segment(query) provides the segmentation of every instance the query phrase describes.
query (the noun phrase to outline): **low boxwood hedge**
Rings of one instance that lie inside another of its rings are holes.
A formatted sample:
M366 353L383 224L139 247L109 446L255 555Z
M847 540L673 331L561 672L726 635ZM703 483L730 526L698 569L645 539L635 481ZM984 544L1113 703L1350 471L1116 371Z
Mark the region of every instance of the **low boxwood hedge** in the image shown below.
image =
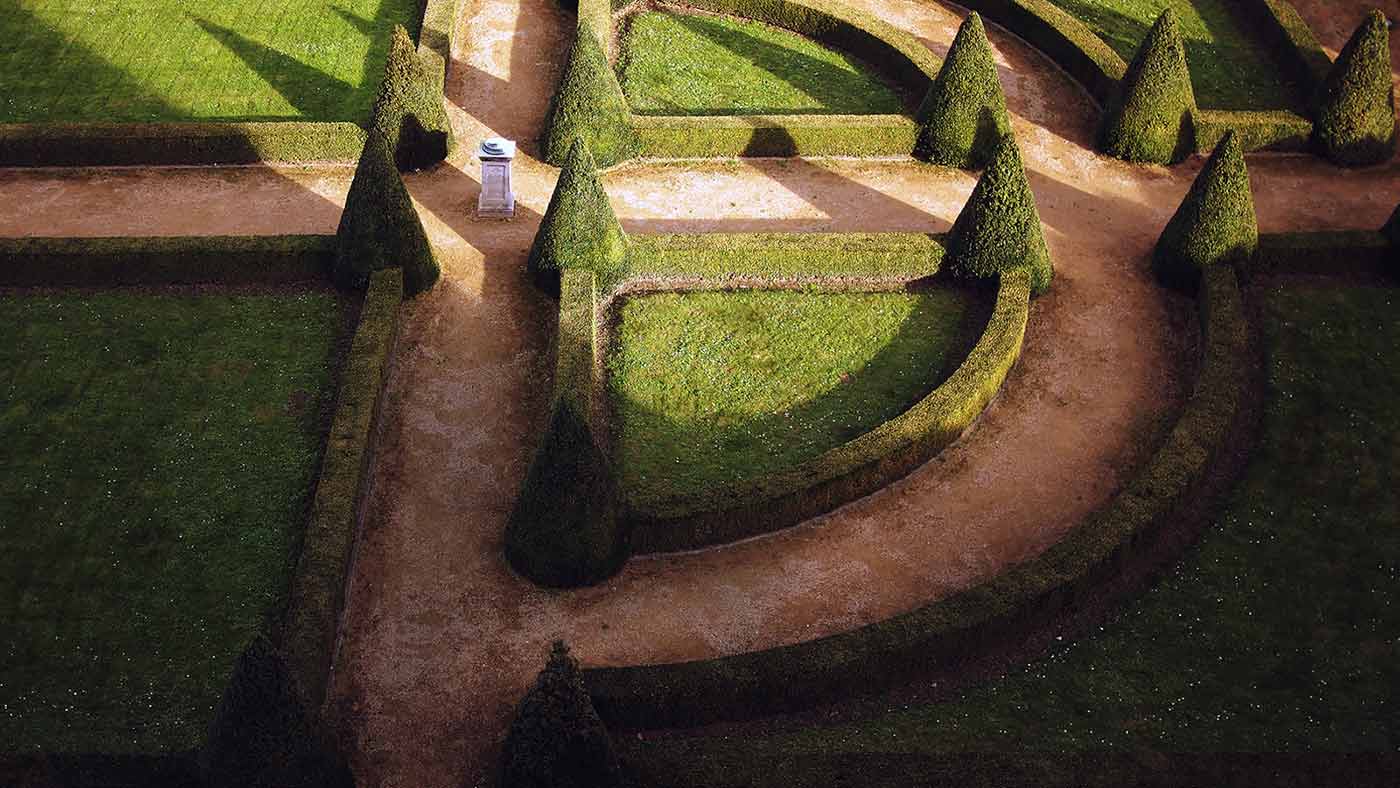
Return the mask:
M434 82L436 93L442 94L446 76L447 65L452 59L451 49L461 0L422 0L423 14L419 35L418 54L429 77Z
M1243 151L1303 151L1308 149L1313 125L1310 119L1289 111L1230 111L1197 109L1191 115L1191 124L1194 137L1193 149L1200 153L1212 152L1228 131L1235 131L1238 143Z
M1231 4L1231 9L1246 22L1249 28L1258 32L1274 52L1278 54L1291 71L1294 78L1303 86L1305 95L1313 94L1322 84L1333 63L1317 40L1311 28L1288 0L1240 0Z
M0 238L0 286L80 286L103 287L130 285L282 283L326 279L334 253L334 235L292 235L280 236L122 237L92 238L47 237Z
M867 157L907 155L913 150L919 128L913 120L901 115L787 115L765 116L653 116L631 115L629 123L638 143L638 155L650 158L773 157L843 155Z
M345 122L179 123L67 124L0 124L0 166L73 166L242 164L267 162L355 161L367 134L358 124Z
M1314 231L1264 234L1259 235L1257 251L1246 264L1245 271L1250 275L1282 274L1374 277L1391 269L1400 274L1400 268L1392 264L1395 247L1382 231Z

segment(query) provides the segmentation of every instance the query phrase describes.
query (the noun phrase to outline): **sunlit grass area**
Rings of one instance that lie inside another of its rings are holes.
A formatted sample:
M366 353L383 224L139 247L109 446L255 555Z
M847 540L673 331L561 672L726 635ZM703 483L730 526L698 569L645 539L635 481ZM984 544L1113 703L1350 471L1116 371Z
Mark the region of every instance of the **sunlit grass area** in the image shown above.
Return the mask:
M792 32L750 20L692 14L647 11L633 16L622 38L618 69L623 89L638 114L693 115L791 114L796 113L878 114L905 112L905 102L898 92L858 60Z
M0 649L0 738L8 750L114 752L183 750L198 746L237 652L267 617L280 611L319 459L332 388L342 306L333 291L240 294L117 290L93 293L0 291L0 501L0 615L6 630Z
M403 24L415 35L422 15L417 0L0 0L0 118L0 122L159 121L206 119L294 119L364 121L380 81L393 25Z
M611 394L618 410L618 461L623 488L633 503L643 507L679 496L700 494L720 485L786 469L856 437L907 409L941 383L961 362L985 325L989 309L985 295L967 289L937 289L915 294L824 294L768 291L723 293L657 294L631 300L624 305L617 351L611 360Z

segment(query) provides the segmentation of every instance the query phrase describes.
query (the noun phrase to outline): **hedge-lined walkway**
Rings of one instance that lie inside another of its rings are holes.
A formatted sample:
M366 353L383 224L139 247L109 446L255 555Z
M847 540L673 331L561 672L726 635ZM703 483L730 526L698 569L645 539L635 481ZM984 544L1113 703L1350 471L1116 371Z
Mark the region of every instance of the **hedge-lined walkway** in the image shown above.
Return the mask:
M527 250L556 175L531 157L573 24L553 0L465 0L447 88L460 140L475 141L492 132L524 141L515 181L521 204L514 222L477 222L470 217L479 186L469 154L407 181L444 256L442 283L407 306L388 399L374 492L352 580L333 706L363 786L477 785L491 765L513 705L542 662L550 639L567 637L586 664L621 665L729 654L838 632L945 596L1043 549L1114 492L1146 449L1142 442L1181 399L1190 366L1184 334L1192 322L1146 275L1146 254L1201 164L1197 161L1169 170L1102 159L1088 149L1096 111L1069 79L1018 40L992 27L1007 96L1058 272L1051 293L1035 302L1023 357L1000 398L964 442L898 484L816 521L776 536L700 553L632 561L620 576L597 588L567 593L543 592L511 574L502 557L502 531L546 406L553 303L534 291L522 274ZM908 161L769 161L627 165L606 176L615 208L629 232L947 230L972 188L975 178ZM0 172L0 234L332 232L351 172L347 168ZM1250 162L1262 230L1380 226L1400 188L1400 165L1345 173L1310 157L1258 157ZM850 1L915 33L940 55L950 44L961 14L927 2Z

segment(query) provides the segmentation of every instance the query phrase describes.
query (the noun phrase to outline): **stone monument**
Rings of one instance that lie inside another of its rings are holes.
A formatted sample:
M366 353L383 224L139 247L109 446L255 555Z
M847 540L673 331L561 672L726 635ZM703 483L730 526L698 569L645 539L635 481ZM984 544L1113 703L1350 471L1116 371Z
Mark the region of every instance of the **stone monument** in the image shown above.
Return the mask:
M476 153L482 164L481 191L478 202L477 213L478 217L505 218L513 217L515 201L511 177L511 168L517 145L512 141L496 137L484 140Z

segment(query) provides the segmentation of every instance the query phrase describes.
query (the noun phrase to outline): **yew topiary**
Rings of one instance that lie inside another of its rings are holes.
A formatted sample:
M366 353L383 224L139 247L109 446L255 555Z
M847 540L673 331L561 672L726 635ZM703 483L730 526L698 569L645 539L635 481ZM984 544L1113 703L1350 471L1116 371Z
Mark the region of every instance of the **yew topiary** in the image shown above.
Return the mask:
M626 238L605 192L587 142L581 137L574 140L529 253L527 269L541 289L557 294L559 272L567 267L599 271L611 269L621 263L626 252Z
M405 293L415 294L430 288L439 277L439 269L429 240L403 181L391 158L387 141L377 131L370 131L348 193L337 233L333 277L338 286L349 289L362 289L367 286L370 274L380 268L403 267Z
M631 109L604 51L597 33L589 22L580 20L564 76L551 104L543 139L544 161L561 167L569 154L575 139L581 137L586 141L599 166L607 167L635 156L639 148L639 142L630 124Z
M1168 7L1160 15L1148 33L1121 81L1119 93L1106 108L1100 132L1100 147L1109 155L1135 162L1172 163L1185 157L1191 150L1191 114L1196 105L1182 39L1175 13Z
M1313 143L1320 153L1336 163L1352 166L1380 163L1391 156L1395 131L1395 103L1390 60L1389 37L1385 17L1379 10L1373 10L1344 47L1321 87L1313 132Z
M397 25L393 31L383 80L371 114L370 129L380 133L387 142L398 170L414 170L429 166L446 158L452 143L452 132L439 85L428 74L409 35L403 26Z
M504 743L501 788L608 788L621 784L620 769L609 734L597 713L584 686L578 664L562 641L555 641L546 665L520 703Z
M1202 270L1207 266L1232 263L1248 259L1258 247L1258 230L1246 164L1234 131L1230 131L1220 141L1155 245L1152 261L1154 272L1163 284L1192 292L1197 288Z
M990 160L1002 138L1012 131L994 57L980 17L975 11L963 22L951 47L916 115L920 128L914 155L931 162L948 166L980 170Z
M1053 269L1034 199L1014 137L1007 135L1002 140L967 203L957 218L947 238L946 267L956 276L976 279L992 277L1019 267L1030 268L1032 291L1038 294L1047 291L1053 276Z

